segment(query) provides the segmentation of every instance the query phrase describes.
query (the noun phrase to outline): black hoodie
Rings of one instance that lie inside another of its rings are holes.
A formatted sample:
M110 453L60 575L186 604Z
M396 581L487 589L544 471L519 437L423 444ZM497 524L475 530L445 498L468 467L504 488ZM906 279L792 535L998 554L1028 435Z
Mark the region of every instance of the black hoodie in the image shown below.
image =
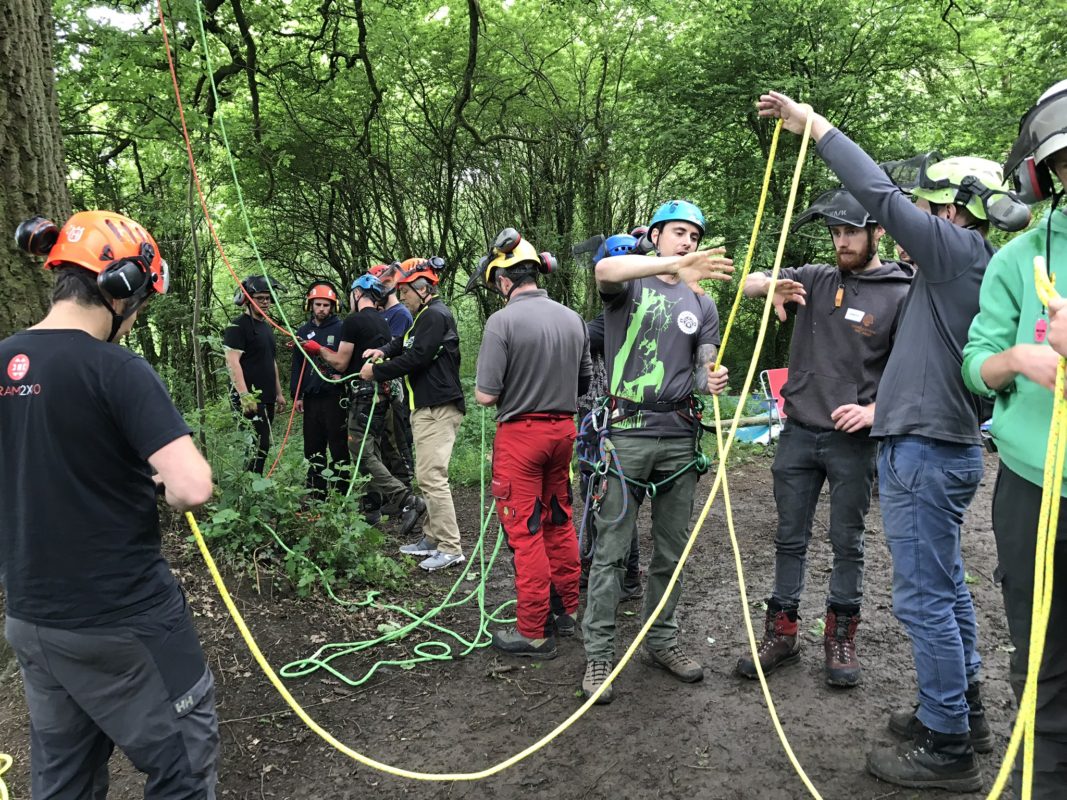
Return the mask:
M889 357L904 301L911 283L911 272L898 262L883 262L880 266L859 272L846 273L833 266L818 264L780 270L780 279L794 280L803 284L806 291L806 305L798 306L790 350L789 377L782 390L786 415L804 424L827 430L835 428L830 412L845 404L868 405L876 400L878 386ZM869 435L865 429L856 435Z

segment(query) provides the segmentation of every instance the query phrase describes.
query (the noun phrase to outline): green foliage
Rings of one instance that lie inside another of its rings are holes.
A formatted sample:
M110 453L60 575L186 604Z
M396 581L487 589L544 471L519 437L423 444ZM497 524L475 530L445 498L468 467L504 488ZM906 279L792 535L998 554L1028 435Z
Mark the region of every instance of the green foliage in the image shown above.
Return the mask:
M334 488L322 502L311 497L304 485L307 463L301 456L297 430L270 478L243 470L254 441L250 426L235 417L227 404L213 403L205 409L203 426L196 426L207 442L207 454L213 466L217 489L214 499L204 508L203 532L211 547L239 568L252 571L264 566L281 568L300 594L305 596L321 581L338 590L354 586L390 587L407 572L403 566L383 554L385 536L365 522L359 507L359 491L345 497L348 481L347 474L324 472ZM277 429L285 420L276 420Z
M459 319L466 378L472 377L481 329L497 300L458 292L497 229L514 224L531 242L560 256L561 269L544 281L551 295L589 317L599 306L587 261L570 255L571 246L593 234L618 232L645 220L659 201L675 195L697 201L709 218L709 236L740 263L749 238L773 127L753 113L759 93L777 87L809 102L880 160L930 150L1003 159L1024 109L1067 70L1062 4L1015 0L900 2L896 0L701 0L691 3L609 0L494 0L451 6L425 0L369 0L354 4L288 0L283 3L179 0L163 3L201 185L228 262L214 248L190 176L154 0L54 0L56 75L74 206L116 208L144 222L155 234L172 268L172 292L145 310L133 343L166 376L184 409L225 393L226 381L206 342L234 316L234 279L265 269L291 288L278 308L293 327L301 322L301 288L320 275L344 285L374 262L437 253L450 262L441 289ZM773 261L798 140L783 137L753 269L768 269ZM746 299L723 361L737 376L753 355L760 305ZM828 238L798 233L786 241L785 266L832 259ZM772 318L759 368L786 365L791 325ZM799 208L835 181L814 153L803 169ZM470 419L460 437L461 481L473 481ZM710 287L721 312L731 303L737 283ZM201 41L197 10L204 15L206 49Z

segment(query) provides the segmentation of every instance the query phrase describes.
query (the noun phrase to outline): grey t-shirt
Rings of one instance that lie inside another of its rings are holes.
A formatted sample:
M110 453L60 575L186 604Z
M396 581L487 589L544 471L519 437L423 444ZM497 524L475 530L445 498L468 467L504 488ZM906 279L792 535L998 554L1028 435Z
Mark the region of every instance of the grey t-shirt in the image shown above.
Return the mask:
M520 415L536 413L557 413L572 415L576 412L579 377L589 377L591 373L588 337L584 320L574 311L548 298L546 291L540 289L514 295L504 308L491 315L487 321L478 357L476 385L481 392L499 397L497 421L506 421Z
M779 278L801 282L806 291L806 305L798 305L790 348L789 377L782 390L786 416L801 423L826 430L835 430L831 414L838 406L849 404L868 405L876 400L879 385L896 333L901 308L911 283L911 274L894 261L860 272L844 273L834 266L809 264L780 270ZM869 431L865 429L855 435L867 436ZM839 287L841 291L841 303L836 303Z
M843 184L913 258L918 269L907 296L895 342L881 382L872 436L883 436L912 434L960 444L980 444L977 400L964 385L961 371L963 347L967 341L970 323L979 310L979 292L985 269L995 250L982 235L917 209L869 156L836 128L821 138L816 149Z
M637 403L676 403L693 394L693 374L698 346L719 344L719 320L715 303L705 295L697 295L684 283L669 284L656 276L629 281L621 293L614 295L602 295L605 303L605 360L610 394ZM691 436L696 421L676 411L639 410L633 415L612 424L613 430L644 436Z

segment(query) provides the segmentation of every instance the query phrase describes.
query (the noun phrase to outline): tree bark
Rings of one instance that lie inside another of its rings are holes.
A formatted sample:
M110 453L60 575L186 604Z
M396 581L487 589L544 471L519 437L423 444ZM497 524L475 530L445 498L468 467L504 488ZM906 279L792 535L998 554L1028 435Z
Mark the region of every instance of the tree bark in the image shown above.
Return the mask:
M40 259L21 252L14 244L13 232L21 221L36 214L48 216L61 225L70 214L70 200L67 188L53 60L54 32L50 0L5 0L0 9L0 183L4 188L0 195L0 277L0 338L27 326L40 318L48 307L51 281L41 268Z

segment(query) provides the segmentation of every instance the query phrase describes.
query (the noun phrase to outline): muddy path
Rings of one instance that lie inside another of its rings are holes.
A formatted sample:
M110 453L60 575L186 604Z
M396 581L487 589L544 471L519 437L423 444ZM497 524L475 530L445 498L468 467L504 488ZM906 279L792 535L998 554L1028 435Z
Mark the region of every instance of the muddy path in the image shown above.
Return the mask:
M598 798L797 799L809 796L779 744L757 684L733 677L732 668L746 643L735 570L721 505L717 503L694 549L679 610L682 644L707 668L704 682L686 686L635 658L617 681L614 703L594 708L548 747L501 774L477 783L412 782L364 768L333 751L299 722L260 673L228 617L196 552L178 536L171 537L169 556L187 590L216 679L224 753L218 794L228 798L484 798L554 800ZM496 657L491 649L477 650L461 660L380 670L365 686L354 688L323 672L287 684L318 722L351 747L387 763L422 771L473 771L495 764L541 737L576 709L585 656L579 639L563 639L557 660L536 664ZM894 740L885 727L889 711L911 702L915 691L910 644L891 612L889 560L876 499L868 523L864 618L857 641L865 672L860 688L834 691L823 683L820 620L830 565L825 494L810 555L807 589L801 609L804 650L802 661L771 676L771 690L790 743L813 782L827 800L960 796L898 789L869 777L863 766L868 748ZM274 668L313 653L319 643L372 638L389 616L374 610L347 611L318 597L300 599L278 581L233 576L237 603ZM992 579L996 563L989 508L996 463L990 459L982 487L968 517L963 549L980 621L986 708L997 739L997 751L983 759L987 791L1000 762L1014 709L1007 680L1008 642L1000 594ZM754 620L758 626L772 571L775 517L768 458L754 456L730 473L731 495ZM28 798L28 720L17 675L0 685L0 748L16 758L7 778L14 798ZM431 608L450 586L455 575L413 576L403 599L409 606ZM141 797L142 778L118 756L113 761L111 798ZM506 554L488 582L488 599L493 606L511 596L511 567ZM358 676L377 658L402 656L408 648L396 645L333 663ZM457 492L460 527L473 535L478 523L477 491ZM640 606L621 605L620 642L629 643L639 627ZM477 615L467 607L447 615L446 624L470 636L476 631ZM702 500L712 483L707 476L700 483ZM645 564L651 550L646 537L642 555Z

